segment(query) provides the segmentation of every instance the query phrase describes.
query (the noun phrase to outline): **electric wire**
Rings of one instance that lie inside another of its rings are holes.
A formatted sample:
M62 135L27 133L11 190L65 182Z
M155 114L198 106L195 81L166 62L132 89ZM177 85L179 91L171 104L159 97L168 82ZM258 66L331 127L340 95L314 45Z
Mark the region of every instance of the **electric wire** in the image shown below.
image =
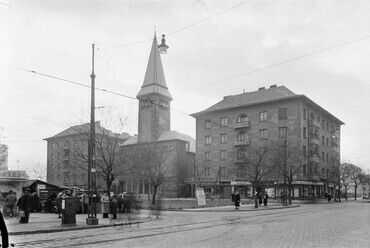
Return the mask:
M189 25L178 29L174 31L167 34L167 36L171 36L175 34L190 28L208 20L209 20L217 16L219 16L225 13L241 6L253 0L249 0L240 3L229 8L216 13L210 16L193 23ZM109 46L105 47L97 48L97 50L103 50L121 47L138 44L148 42L153 40L151 39L144 39L146 40L141 40L139 41L126 43L118 45Z

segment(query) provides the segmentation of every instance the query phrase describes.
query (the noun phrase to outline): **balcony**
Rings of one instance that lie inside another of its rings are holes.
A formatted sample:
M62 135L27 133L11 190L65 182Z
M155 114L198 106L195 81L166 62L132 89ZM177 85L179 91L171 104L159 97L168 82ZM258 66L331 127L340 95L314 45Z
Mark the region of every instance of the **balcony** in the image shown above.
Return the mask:
M234 129L247 128L251 127L250 126L249 121L246 121L242 122L236 122L234 125Z
M340 137L340 135L339 131L332 131L331 133L332 139L339 139Z
M320 145L320 140L318 135L311 134L310 137L310 142L311 144Z
M315 120L310 120L310 125L312 126L316 126L314 127L320 128L320 122L319 122Z
M246 163L246 159L244 158L236 158L235 161L236 164L239 164Z
M247 138L246 138L242 140L236 140L235 144L233 145L238 146L250 145L249 137Z
M320 163L320 157L318 155L314 154L315 155L310 155L309 160L312 162L316 163Z

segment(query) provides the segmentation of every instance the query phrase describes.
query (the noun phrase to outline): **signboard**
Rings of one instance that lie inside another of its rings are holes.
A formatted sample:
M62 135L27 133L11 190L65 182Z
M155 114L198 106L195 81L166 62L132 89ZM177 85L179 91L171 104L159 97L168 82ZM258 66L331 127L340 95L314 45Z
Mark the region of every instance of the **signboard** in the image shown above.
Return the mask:
M199 188L196 190L196 194L198 201L198 205L206 205L205 195L204 190L203 188Z

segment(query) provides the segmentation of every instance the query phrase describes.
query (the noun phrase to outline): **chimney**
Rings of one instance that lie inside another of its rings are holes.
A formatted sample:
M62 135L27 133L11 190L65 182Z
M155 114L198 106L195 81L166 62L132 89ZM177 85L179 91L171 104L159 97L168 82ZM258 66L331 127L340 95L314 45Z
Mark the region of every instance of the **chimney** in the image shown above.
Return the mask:
M271 85L270 88L276 88L278 86L275 84L273 85Z
M266 87L262 87L258 88L258 91L264 90L265 88Z

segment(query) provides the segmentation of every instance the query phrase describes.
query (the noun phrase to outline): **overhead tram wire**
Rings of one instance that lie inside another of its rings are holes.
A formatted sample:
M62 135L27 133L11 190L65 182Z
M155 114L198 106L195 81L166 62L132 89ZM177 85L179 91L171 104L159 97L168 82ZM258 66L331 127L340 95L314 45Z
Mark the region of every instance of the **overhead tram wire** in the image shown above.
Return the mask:
M210 16L193 23L189 25L176 30L167 34L167 36L169 36L173 35L182 31L190 28L199 24L215 17L223 14L229 11L239 7L243 5L252 1L253 0L249 0L242 2L229 8L216 13ZM99 48L96 49L98 50L103 50L121 47L138 44L148 42L153 40L152 37L151 39L147 39L139 41L126 43L124 44L110 46Z
M370 35L368 35L357 39L342 43L326 48L322 49L303 55L289 59L270 65L253 70L240 74L236 75L220 80L205 84L201 86L191 89L180 92L180 94L189 92L204 88L221 83L227 81L237 78L252 74L268 69L275 67L295 61L312 56L331 50L354 43L362 41L370 38Z

